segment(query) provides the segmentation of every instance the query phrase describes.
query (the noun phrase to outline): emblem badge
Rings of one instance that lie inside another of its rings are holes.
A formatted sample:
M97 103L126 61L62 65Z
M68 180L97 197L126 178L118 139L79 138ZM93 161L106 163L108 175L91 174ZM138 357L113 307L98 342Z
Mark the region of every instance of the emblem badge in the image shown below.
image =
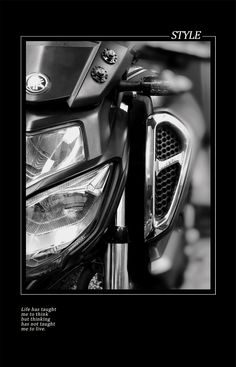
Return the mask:
M43 74L39 73L32 73L26 76L26 91L31 94L37 94L45 92L48 89L49 85L49 80L47 76Z

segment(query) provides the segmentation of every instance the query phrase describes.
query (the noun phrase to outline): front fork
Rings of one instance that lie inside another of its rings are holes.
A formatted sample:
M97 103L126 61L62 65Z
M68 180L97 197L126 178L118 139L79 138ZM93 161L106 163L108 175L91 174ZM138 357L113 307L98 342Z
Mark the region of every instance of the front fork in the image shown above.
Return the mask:
M115 221L115 231L113 239L111 243L108 243L105 259L105 289L129 289L128 264L128 239L127 228L125 225L125 191L124 191L121 198L117 211Z

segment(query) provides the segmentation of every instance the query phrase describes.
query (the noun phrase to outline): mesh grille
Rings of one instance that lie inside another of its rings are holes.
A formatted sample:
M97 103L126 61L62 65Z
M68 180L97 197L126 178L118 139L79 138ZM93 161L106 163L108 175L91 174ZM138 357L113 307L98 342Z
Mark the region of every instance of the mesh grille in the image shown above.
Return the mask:
M180 170L180 166L178 162L160 171L158 175L155 180L155 213L156 219L160 219L168 212L175 190L178 181Z
M170 126L162 125L156 129L156 157L160 160L164 160L169 158L179 153L182 149L182 143L180 137L179 137L174 129L169 127Z

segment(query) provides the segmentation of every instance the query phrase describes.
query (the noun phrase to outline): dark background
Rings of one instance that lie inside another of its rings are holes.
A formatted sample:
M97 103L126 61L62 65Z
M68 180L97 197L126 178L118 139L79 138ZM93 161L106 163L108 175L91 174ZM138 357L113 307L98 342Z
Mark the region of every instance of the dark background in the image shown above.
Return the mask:
M55 358L64 354L80 363L83 356L86 364L91 364L90 360L94 355L96 363L115 362L128 363L127 356L144 357L143 363L148 364L151 358L153 363L168 366L172 363L191 366L197 363L201 366L218 362L231 367L235 344L235 195L235 184L234 179L235 161L235 3L226 1L192 2L156 2L142 1L96 2L25 1L0 1L0 43L1 97L0 101L1 145L1 239L0 243L1 253L1 356L6 357L3 366L11 364L15 348L18 347L21 361L33 363L38 359L45 364L51 354L51 363L56 364ZM170 35L173 30L201 30L204 35L215 35L217 40L216 56L217 64L216 87L217 159L217 217L216 224L217 260L216 295L155 295L64 296L19 296L19 260L20 218L22 214L20 203L20 61L20 36L47 35L88 35L131 36ZM29 306L57 306L56 328L48 331L43 336L36 334L24 335L20 333L20 307Z

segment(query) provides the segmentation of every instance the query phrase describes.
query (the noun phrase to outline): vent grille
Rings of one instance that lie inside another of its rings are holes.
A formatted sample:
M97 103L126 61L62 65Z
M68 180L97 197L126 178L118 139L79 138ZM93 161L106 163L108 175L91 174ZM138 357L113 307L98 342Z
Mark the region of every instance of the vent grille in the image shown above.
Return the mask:
M162 124L156 130L156 158L160 160L165 160L181 152L182 148L182 142L176 131L172 128L166 125Z
M189 168L191 160L193 132L184 125L186 124L173 115L167 112L158 112L148 117L147 122L146 138L145 183L145 211L144 232L147 242L167 229L175 218L182 200L182 194L186 188L188 183Z
M160 171L158 175L155 179L155 214L157 221L164 217L167 213L170 207L175 191L178 182L180 171L180 164L176 163Z

